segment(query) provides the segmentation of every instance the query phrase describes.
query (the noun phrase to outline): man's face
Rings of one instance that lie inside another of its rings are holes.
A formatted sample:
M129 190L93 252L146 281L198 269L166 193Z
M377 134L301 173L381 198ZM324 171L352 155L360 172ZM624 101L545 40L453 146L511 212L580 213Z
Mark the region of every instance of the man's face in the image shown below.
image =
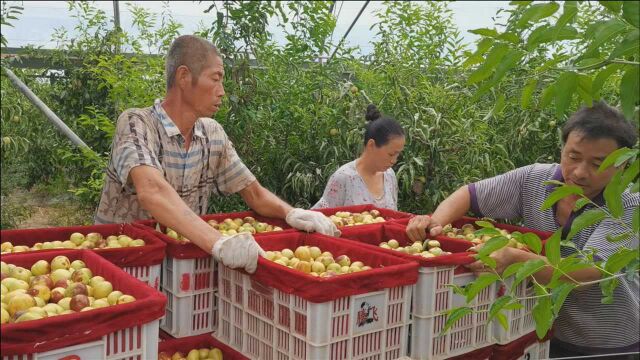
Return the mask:
M567 184L580 186L583 190L585 196L592 198L599 194L608 184L615 173L616 167L610 167L602 172L598 172L598 168L602 162L609 154L618 149L618 145L616 141L610 138L590 139L584 137L584 134L579 131L572 131L568 136L561 154L561 167L563 178Z
M208 57L207 61L204 65L200 74L196 86L191 81L184 90L184 99L194 111L198 117L211 117L217 113L221 105L222 98L225 94L223 85L224 71L223 64L221 58L214 55Z

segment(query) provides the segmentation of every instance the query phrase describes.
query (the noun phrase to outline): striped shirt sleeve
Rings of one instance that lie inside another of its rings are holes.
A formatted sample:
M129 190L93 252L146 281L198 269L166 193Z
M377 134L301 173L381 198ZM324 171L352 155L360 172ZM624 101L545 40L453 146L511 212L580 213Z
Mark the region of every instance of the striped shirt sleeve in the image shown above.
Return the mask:
M217 164L212 165L216 174L215 178L218 189L222 194L232 194L242 190L248 186L256 180L255 176L252 173L239 157L231 141L221 127L219 131L223 131L222 142L221 156L216 158Z
M606 237L613 238L628 231L618 223L608 218L599 223L591 235L587 240L584 249L592 248L596 250L596 258L606 261L610 256L623 247L630 249L638 249L639 243L638 237L634 235L624 240L617 242L608 241ZM636 204L626 204L622 220L625 224L631 224L633 220L633 213L635 208L639 206L638 201L634 201Z
M143 118L144 115L133 111L127 111L122 114L118 120L112 153L112 159L115 171L122 186L127 185L130 170L136 166L145 165L156 168L162 172L162 167L159 162L156 154L153 150L153 142L150 130Z
M471 210L479 216L500 219L512 219L522 217L522 190L527 177L535 165L528 165L488 179L485 179L469 185L469 189L471 201Z

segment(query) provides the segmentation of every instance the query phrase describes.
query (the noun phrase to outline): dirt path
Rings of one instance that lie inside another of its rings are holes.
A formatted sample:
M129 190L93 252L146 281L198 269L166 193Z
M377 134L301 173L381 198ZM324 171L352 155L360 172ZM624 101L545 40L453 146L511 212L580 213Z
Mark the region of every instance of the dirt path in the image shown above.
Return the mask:
M50 195L43 191L33 190L28 191L19 189L12 192L2 199L2 212L7 211L9 216L15 224L15 228L21 229L81 225L88 225L92 223L92 215L93 210L82 206L73 196L72 194ZM6 215L3 214L3 221Z

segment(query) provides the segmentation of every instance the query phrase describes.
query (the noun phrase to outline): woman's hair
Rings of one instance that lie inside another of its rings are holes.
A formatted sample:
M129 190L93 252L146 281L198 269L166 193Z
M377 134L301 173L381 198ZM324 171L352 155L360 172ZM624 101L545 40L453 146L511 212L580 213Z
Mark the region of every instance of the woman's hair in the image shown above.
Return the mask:
M369 104L367 107L365 118L368 122L365 126L364 143L366 145L370 139L374 140L376 146L379 147L386 145L392 137L404 136L404 131L398 122L394 119L390 117L382 115L375 105Z
M637 134L638 130L631 122L627 120L619 110L610 106L603 101L594 102L592 107L584 106L572 115L562 129L562 140L565 144L568 137L571 132L575 131L580 133L587 138L593 140L607 138L615 140L619 147L626 147L630 148L634 146L638 138Z

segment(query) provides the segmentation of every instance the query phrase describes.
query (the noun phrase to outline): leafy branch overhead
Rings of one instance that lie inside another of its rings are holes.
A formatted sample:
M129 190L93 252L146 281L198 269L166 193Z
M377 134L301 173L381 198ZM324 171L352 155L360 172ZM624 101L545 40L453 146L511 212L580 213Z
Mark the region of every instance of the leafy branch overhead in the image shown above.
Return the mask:
M569 1L564 1L562 7L558 2L538 3L527 1L512 2L513 7L506 11L508 15L507 24L500 29L492 28L477 29L469 31L481 36L476 52L468 54L465 66L474 68L467 81L468 85L478 85L473 97L477 99L494 90L497 94L502 82L510 75L521 76L523 69L529 73L521 93L521 105L523 109L532 105L532 97L540 97L535 107L545 108L553 102L557 117L575 109L575 104L591 105L593 101L601 99L603 86L611 77L617 83L621 108L628 119L634 117L640 94L638 83L640 31L638 27L639 1L602 1L597 4ZM542 53L547 59L531 68L531 60ZM582 20L586 11L595 14L588 22Z

